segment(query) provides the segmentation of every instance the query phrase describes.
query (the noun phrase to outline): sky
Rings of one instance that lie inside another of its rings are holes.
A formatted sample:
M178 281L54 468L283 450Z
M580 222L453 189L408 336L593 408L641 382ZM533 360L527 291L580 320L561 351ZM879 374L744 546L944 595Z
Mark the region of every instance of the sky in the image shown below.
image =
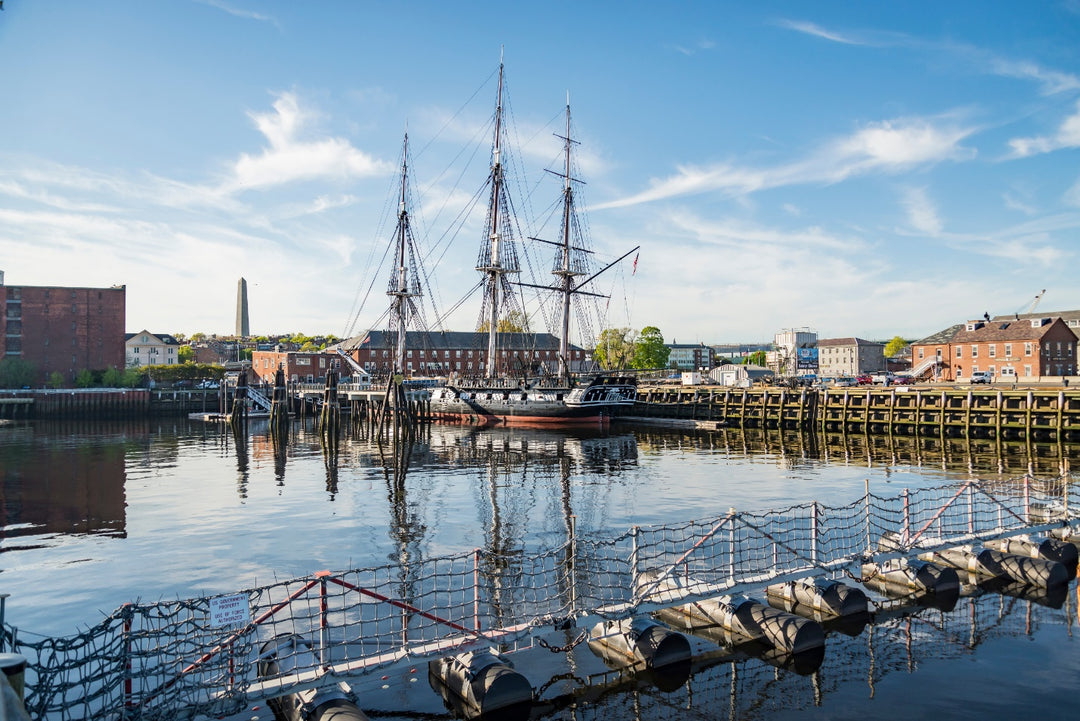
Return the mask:
M598 268L641 246L591 283L605 300L599 327L658 328L669 343L769 342L780 329L810 327L822 337L920 338L967 319L1028 310L1043 289L1039 310L1080 309L1080 0L912 2L600 2L490 3L233 0L6 0L0 13L0 266L8 285L126 286L128 331L231 334L235 326L237 280L248 282L251 332L350 335L385 323L388 248L393 238L404 134L408 131L410 216L430 287L425 298L446 330L474 330L479 318L477 252L485 237L482 189L488 170L499 63L504 62L507 154L520 237L551 237L552 210L562 191L560 169L567 97L572 110L576 194Z

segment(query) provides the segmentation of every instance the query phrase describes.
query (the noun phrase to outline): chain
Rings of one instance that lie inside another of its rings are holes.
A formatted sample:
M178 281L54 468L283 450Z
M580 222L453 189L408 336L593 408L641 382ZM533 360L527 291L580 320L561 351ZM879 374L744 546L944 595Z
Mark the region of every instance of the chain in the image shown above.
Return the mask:
M587 639L588 635L588 629L581 631L575 639L566 645L560 646L553 646L549 644L542 638L537 638L537 644L553 653L566 653L573 649Z

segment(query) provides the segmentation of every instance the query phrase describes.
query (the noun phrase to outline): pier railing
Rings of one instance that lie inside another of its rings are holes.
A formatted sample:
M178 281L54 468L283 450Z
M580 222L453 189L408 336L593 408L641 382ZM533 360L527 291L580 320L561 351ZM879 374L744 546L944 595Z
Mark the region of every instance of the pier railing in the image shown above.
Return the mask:
M664 596L655 594L658 579L678 579L687 592L680 603L810 575L840 575L868 560L880 560L1020 533L1080 526L1080 490L1068 475L1056 478L973 481L882 496L869 492L843 507L811 503L768 512L729 511L719 517L674 525L634 528L614 537L584 537L571 530L566 542L553 549L521 549L503 554L484 550L436 558L417 558L374 568L319 573L222 596L123 606L86 631L69 637L37 638L6 624L4 638L29 660L26 705L33 719L139 719L193 715L224 716L278 695L330 684L404 659L446 655L475 646L527 647L555 629L584 628L599 619L625 618L664 607ZM313 650L288 662L289 674L271 673L266 649L281 653L281 637L294 634L306 640ZM891 539L886 551L878 547L885 536Z

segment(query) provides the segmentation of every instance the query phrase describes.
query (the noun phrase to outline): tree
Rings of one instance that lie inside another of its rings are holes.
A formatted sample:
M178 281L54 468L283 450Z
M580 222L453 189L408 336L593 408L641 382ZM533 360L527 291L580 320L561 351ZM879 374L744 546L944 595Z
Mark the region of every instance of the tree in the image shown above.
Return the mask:
M172 333L173 337L180 343L184 343L187 339L186 335L182 333Z
M195 356L195 352L191 345L183 345L178 350L177 354L179 363L190 363L194 362Z
M890 358L895 356L905 348L908 347L909 343L899 336L895 336L885 345L884 352L885 357Z
M201 332L195 332L190 337L190 341L194 343L195 342L203 342L206 338L206 334Z
M75 384L77 388L88 388L93 386L94 380L93 372L84 368L79 371L76 375Z
M25 359L14 357L7 357L0 361L0 387L7 388L21 388L32 385L36 377L36 369L34 365Z
M743 358L743 364L751 364L763 367L765 367L767 360L766 351L761 350L751 353Z
M499 320L497 326L497 332L504 333L519 333L524 332L525 322L525 318L521 311L513 310L508 313L506 317ZM489 323L485 321L478 327L477 332L486 333L490 327Z
M124 373L123 371L114 367L111 367L102 374L102 386L109 388L114 388L123 387Z
M64 376L59 371L53 371L49 376L47 383L48 386L53 389L58 389L63 387L65 382Z
M620 369L628 367L633 355L635 334L628 328L610 328L602 330L593 353L593 358L604 370Z
M642 329L634 344L634 352L631 367L637 369L653 369L666 368L671 350L664 344L664 339L660 330L654 326L649 326Z

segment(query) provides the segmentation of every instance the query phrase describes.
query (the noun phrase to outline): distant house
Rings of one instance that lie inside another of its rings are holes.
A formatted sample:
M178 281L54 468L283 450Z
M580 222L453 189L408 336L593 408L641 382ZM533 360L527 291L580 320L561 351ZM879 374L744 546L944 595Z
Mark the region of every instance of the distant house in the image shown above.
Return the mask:
M759 381L771 381L775 373L770 369L751 364L725 364L712 369L709 374L710 380L719 385L734 387L749 387Z
M125 362L127 367L135 367L151 365L170 365L179 363L178 349L181 343L171 334L153 333L143 330L137 333L125 333Z
M822 376L834 377L839 376L854 376L886 370L886 363L884 355L884 344L855 337L845 338L819 339L817 342L819 367L818 374Z
M683 344L673 343L666 345L670 352L668 360L669 365L681 370L707 370L713 367L715 357L715 349L702 343L696 344Z

